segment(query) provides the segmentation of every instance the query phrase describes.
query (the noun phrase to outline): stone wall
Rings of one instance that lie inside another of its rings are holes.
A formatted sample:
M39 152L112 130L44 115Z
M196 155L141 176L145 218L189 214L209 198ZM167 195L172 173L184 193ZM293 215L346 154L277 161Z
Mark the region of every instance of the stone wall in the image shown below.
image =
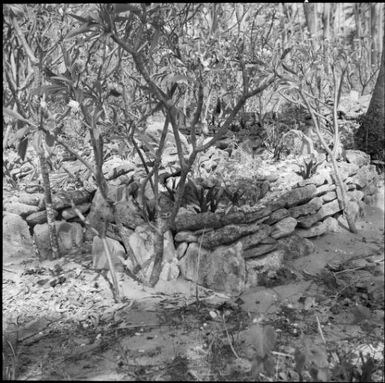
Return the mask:
M230 210L197 214L182 212L178 214L173 234L169 230L165 235L165 253L161 278L168 280L181 276L210 288L232 294L238 294L248 287L258 285L258 276L262 271L279 269L284 261L309 254L315 248L309 239L330 232L348 228L338 200L336 187L333 181L333 173L328 165L319 170L312 178L298 182L287 190L269 193L255 205ZM54 196L54 207L57 212L58 221L56 226L62 254L82 244L84 231L81 225L69 221L78 220L71 208L72 198L82 213L89 212L87 218L94 227L108 216L112 218L108 206L101 201L98 191L90 204L91 193L73 191L73 195ZM356 220L363 214L365 204L373 204L376 192L377 173L374 165L370 165L370 157L363 152L347 150L346 161L338 164L347 192L350 210ZM119 187L110 186L111 198L116 199L117 208L125 233L146 278L151 274L155 237L149 225L145 223L137 207L128 199L121 199ZM22 193L5 201L4 207L7 225L21 225L20 218L28 224L41 255L49 258L49 240L42 195L30 195ZM9 253L14 253L13 249L20 240L9 233L4 238L3 250L9 245ZM115 225L111 224L106 235L116 242L120 239ZM106 265L101 259L94 259L94 265ZM130 269L135 268L131 260L126 260L126 266ZM32 241L27 241L29 250L33 255ZM122 253L118 243L112 248L117 248L116 255ZM101 257L101 252L95 250L95 257ZM28 230L24 230L24 236L28 236ZM94 235L88 235L87 239L93 239Z
M308 238L316 237L328 232L348 229L348 224L343 216L337 196L337 192L330 167L326 167L309 179L301 181L290 190L274 197L267 198L251 208L243 208L230 214L220 213L205 213L192 216L177 216L175 240L181 273L185 278L203 283L207 287L235 294L241 292L244 288L258 285L258 275L265 270L278 269L284 261L309 254L315 248ZM364 205L373 203L378 175L374 165L370 165L370 158L365 153L349 150L346 154L347 162L339 162L338 166L345 184L349 201L347 205L356 221L364 212ZM232 277L223 283L223 270L227 271ZM215 256L217 262L212 271L210 259ZM217 275L205 279L204 275L212 273ZM205 229L194 230L198 227L202 228L202 222ZM194 268L201 271L194 274ZM246 273L241 270L243 263ZM218 253L223 254L219 258Z

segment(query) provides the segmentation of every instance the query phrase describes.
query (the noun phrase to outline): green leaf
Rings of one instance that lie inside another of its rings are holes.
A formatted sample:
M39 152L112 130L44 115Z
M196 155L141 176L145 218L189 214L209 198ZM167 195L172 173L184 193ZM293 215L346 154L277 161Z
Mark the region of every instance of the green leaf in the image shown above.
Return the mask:
M89 32L93 30L93 28L91 27L89 22L86 22L86 23L76 30L70 32L66 35L64 39L67 40L77 36L78 35L83 34Z
M183 83L187 85L188 85L188 78L186 76L182 75L175 75L169 79L169 81L171 84L178 83Z
M20 140L26 136L28 134L31 129L31 127L29 126L24 126L16 131L15 135L18 140Z
M63 53L64 64L65 64L67 70L69 70L71 66L71 61L68 52L65 47L64 43L61 44L61 49Z
M45 137L47 145L50 147L53 147L55 142L55 136L48 132L47 132Z
M70 79L69 79L63 75L56 75L58 76L54 76L49 79L52 80L56 80L65 82L72 86L73 85L73 81Z
M92 20L91 19L90 17L85 18L85 17L69 13L68 14L68 15L83 23L87 23Z
M24 122L30 125L35 126L37 126L28 120L24 118L17 112L10 109L6 107L3 107L3 114L5 114L13 118Z
M9 10L16 16L22 16L24 15L24 11L23 6L22 4L8 4L4 10L4 11Z
M45 92L49 95L54 95L60 92L66 91L68 89L64 86L62 85L58 85L54 84L56 85L45 85L31 90L31 95L39 95L44 93Z
M24 161L24 160L26 153L28 145L28 137L24 137L20 142L18 148L18 153L21 159Z

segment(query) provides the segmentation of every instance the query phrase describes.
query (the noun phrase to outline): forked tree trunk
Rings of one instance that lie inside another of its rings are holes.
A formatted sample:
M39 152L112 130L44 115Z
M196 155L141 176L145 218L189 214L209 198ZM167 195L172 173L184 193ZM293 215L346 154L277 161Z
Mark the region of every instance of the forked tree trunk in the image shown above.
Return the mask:
M385 46L385 32L383 38L383 49L381 59L380 70L368 109L367 113L356 137L358 140L357 144L360 149L364 150L374 158L384 161L385 157L384 152L385 139L384 134L385 127L384 120L384 97L385 87L384 83L385 79L385 54L384 50Z

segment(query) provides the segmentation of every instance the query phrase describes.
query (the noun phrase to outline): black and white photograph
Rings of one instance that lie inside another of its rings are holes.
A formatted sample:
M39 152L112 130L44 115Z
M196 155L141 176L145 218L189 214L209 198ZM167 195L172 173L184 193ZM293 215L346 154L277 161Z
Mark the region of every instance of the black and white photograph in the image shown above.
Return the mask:
M384 382L384 302L385 42L384 25L385 3L315 3L307 1L286 3L205 2L201 3L3 3L3 76L2 381L239 381L262 382Z

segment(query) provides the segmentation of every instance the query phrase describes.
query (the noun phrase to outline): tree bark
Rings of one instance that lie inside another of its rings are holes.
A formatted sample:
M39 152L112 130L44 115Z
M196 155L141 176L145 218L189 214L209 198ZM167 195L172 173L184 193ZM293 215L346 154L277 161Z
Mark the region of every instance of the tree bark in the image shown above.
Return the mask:
M359 129L355 138L356 140L356 145L359 149L363 150L372 156L372 159L377 159L383 161L385 160L384 147L385 143L384 134L385 125L384 122L384 96L385 88L384 84L385 68L385 54L384 50L385 44L385 32L383 38L383 47L381 59L381 64L379 73L369 106L367 113Z

